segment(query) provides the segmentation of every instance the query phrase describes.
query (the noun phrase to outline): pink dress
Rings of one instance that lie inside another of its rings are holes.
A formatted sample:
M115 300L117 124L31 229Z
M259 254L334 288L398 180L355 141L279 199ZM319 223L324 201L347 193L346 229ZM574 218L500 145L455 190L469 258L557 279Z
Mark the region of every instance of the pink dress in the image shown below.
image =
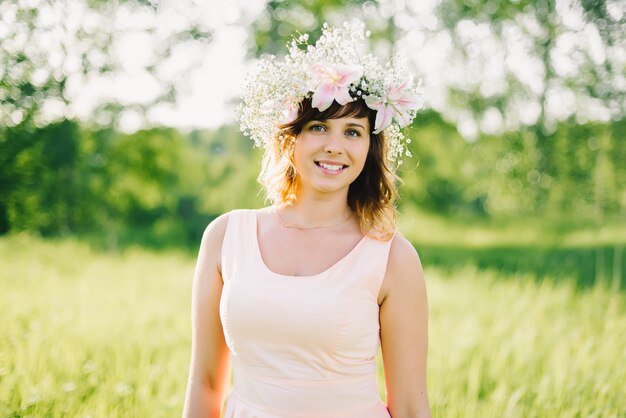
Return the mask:
M255 210L237 210L230 213L222 251L222 274L224 282L220 305L220 314L226 341L232 356L234 387L228 398L223 418L391 418L379 396L376 381L376 356L380 343L378 294L385 272L391 241L384 242L365 237L342 259L322 273L311 276L287 276L271 272L262 259L257 238L257 217Z

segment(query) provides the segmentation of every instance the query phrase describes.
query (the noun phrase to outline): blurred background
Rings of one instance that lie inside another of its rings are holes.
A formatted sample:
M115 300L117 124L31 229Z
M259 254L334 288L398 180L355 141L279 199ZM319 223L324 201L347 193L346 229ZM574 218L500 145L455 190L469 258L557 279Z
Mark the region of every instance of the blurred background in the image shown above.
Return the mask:
M593 0L391 0L379 1L341 0L115 0L4 0L0 4L0 313L5 324L0 332L0 416L173 416L181 413L188 362L190 285L196 253L204 227L215 217L233 208L265 206L257 180L261 154L239 130L233 116L245 74L264 53L284 54L292 34L299 31L317 39L324 21L336 25L353 18L363 20L371 32L372 51L383 61L402 53L423 84L426 107L407 130L412 154L400 168L399 226L418 250L428 277L431 303L431 402L437 417L625 416L626 408L618 393L626 383L625 315L626 236L626 2Z

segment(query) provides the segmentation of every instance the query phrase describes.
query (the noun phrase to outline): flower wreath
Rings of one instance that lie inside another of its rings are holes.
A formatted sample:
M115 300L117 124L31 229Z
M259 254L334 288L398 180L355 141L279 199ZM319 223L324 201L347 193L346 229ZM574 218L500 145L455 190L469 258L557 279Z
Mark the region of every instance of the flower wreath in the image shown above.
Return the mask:
M343 27L333 28L324 23L322 35L314 45L308 45L308 34L301 35L288 45L289 55L279 61L274 55L261 58L255 71L248 75L243 89L242 100L236 111L236 118L240 122L242 132L253 139L257 147L267 146L278 138L280 125L293 121L297 115L300 103L304 98L310 98L312 107L324 112L335 100L338 104L344 105L359 98L363 99L367 106L377 112L373 133L385 132L389 147L388 159L400 163L402 155L411 156L406 146L410 141L400 130L411 123L417 112L422 106L420 85L413 82L413 77L397 59L388 62L383 68L372 54L359 56L359 50L364 48L365 40L369 35L363 23L355 21L351 23L344 23Z

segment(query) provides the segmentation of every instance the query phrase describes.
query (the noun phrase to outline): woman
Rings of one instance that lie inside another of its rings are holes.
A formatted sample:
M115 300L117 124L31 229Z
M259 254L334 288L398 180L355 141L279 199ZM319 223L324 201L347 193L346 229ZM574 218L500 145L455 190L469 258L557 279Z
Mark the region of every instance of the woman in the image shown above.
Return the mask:
M395 230L395 175L389 167L405 149L400 127L410 123L420 105L416 89L404 71L394 67L380 68L371 55L359 56L355 44L365 39L363 25L355 24L336 29L325 26L323 35L316 45L302 48L306 35L293 43L289 55L282 63L271 58L262 61L256 74L249 80L238 115L245 133L266 150L260 180L274 205L258 210L236 210L219 217L206 228L201 244L194 279L192 300L193 344L188 387L184 417L275 418L283 417L400 418L430 417L426 383L427 327L428 312L424 277L420 261L412 245ZM386 407L377 394L375 356L380 345L382 349L387 393ZM235 386L222 412L222 407L229 384L231 360Z

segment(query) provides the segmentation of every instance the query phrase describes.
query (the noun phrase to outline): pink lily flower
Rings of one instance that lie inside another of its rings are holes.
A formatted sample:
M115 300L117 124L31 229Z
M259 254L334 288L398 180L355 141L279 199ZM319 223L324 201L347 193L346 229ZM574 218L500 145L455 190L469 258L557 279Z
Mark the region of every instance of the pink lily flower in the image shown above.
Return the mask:
M328 109L334 100L342 106L354 100L349 94L349 85L358 80L361 76L361 70L357 67L331 65L325 66L317 66L314 70L316 73L315 86L312 98L312 106L321 111Z
M391 86L387 87L385 97L380 99L379 98L365 97L366 105L377 112L374 129L373 133L378 133L387 128L391 124L394 117L401 127L408 125L411 121L410 111L419 109L421 106L421 101L417 95L406 92L406 82L396 86Z

